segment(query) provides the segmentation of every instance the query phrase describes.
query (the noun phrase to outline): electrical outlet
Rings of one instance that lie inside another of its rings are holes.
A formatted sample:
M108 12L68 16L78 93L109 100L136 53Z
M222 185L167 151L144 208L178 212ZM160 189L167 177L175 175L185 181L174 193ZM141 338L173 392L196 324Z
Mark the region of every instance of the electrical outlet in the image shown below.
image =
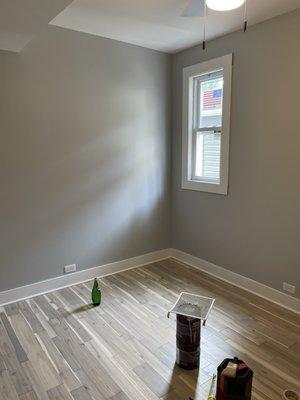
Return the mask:
M283 290L292 294L295 294L296 288L296 287L292 285L285 282L283 284Z
M66 274L71 273L76 271L76 264L70 264L72 265L68 265L64 266L64 273Z

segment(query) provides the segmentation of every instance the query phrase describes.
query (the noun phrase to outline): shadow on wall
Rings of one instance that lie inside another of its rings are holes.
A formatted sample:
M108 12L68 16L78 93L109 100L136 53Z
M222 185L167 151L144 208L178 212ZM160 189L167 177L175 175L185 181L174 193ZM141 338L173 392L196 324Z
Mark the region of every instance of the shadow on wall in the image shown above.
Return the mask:
M22 127L15 121L7 119L7 145L9 151L4 158L3 183L1 198L1 266L0 291L59 275L64 264L76 263L82 268L95 266L166 247L167 204L165 199L167 183L166 160L162 153L162 145L165 151L165 139L156 123L157 110L153 109L153 103L146 90L139 93L122 88L124 93L120 93L117 101L122 102L124 108L125 95L138 106L120 112L117 118L110 118L103 128L103 112L89 114L91 118L84 117L72 121L73 111L68 108L62 124L64 131L54 121L54 128L45 121L45 116L24 118ZM114 104L115 109L120 108L121 104Z

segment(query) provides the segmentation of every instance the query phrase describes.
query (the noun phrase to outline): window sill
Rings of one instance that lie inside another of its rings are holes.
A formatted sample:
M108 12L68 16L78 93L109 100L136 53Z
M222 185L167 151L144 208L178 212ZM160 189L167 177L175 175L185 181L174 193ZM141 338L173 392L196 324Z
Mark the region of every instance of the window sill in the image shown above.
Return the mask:
M204 192L211 193L226 195L228 194L228 189L226 184L216 184L205 182L198 181L194 180L183 180L182 183L182 189L198 191Z

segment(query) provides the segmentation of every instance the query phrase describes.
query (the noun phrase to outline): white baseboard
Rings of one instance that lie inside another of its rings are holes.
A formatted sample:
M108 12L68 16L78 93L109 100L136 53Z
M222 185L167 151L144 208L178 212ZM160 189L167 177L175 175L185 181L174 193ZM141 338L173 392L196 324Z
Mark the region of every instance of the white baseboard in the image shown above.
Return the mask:
M224 281L254 294L281 306L294 312L300 315L300 299L293 297L268 286L251 279L209 262L176 249L170 249L171 257L190 266L200 270L208 274Z
M179 261L229 283L252 293L292 311L300 315L300 299L290 296L275 289L219 266L176 249L173 248L156 251L128 259L119 261L61 276L5 291L0 292L0 306L50 292L90 280L96 276L100 277L131 269L158 261L171 257Z
M5 291L0 292L0 306L50 292L76 284L84 282L92 279L95 277L101 277L134 268L165 259L170 257L170 249L164 249L162 250L156 251L124 260L111 263L96 267L91 268L66 275L60 276L24 286L15 288Z

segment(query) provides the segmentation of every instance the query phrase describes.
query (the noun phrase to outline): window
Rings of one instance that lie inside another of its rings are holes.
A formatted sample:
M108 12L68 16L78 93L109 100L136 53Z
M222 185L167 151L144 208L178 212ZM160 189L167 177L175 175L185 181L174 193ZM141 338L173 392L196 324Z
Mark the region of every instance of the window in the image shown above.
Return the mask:
M230 116L231 82L232 54L188 67L183 69L183 135L182 158L182 188L222 194L227 194L228 183L229 134Z

